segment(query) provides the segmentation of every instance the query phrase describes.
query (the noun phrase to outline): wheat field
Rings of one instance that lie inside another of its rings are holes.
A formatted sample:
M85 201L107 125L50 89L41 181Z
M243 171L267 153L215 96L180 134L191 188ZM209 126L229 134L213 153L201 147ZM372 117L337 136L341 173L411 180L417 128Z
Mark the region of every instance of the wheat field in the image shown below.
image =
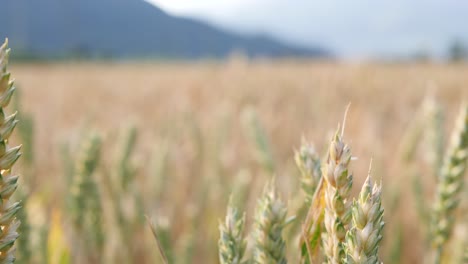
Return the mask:
M351 148L354 159L349 167L355 177L351 193L356 196L364 183L372 159L372 176L376 182L382 182L385 227L380 256L385 263L423 263L427 251L413 186L413 178L418 176L428 205L434 200L436 179L432 174L427 155L427 139L420 136L412 162L404 161L407 139L416 122L425 98L432 96L441 107L444 118L440 128L444 133L443 145L447 145L460 105L468 99L468 65L355 63L314 62L305 60L251 61L240 58L233 58L225 62L202 61L198 62L140 63L134 62L110 63L96 62L19 64L12 61L10 69L18 88L19 112L33 119L32 165L22 160L16 170L25 175L23 187L29 195L26 206L30 222L32 258L27 263L55 263L54 254L68 255L77 263L160 263L157 246L144 215L159 227L159 239L171 263L218 263L219 220L224 219L231 192L244 191L243 206L247 213L246 228L252 226L257 199L261 196L263 187L273 177L283 200L288 206L288 216L294 215L300 198L299 173L294 160L294 152L300 148L302 138L313 143L320 156L325 156L331 137L342 121L347 104L351 104L347 116L344 138ZM95 252L80 251L90 240L80 241L74 233L71 208L67 205L70 175L76 174L76 169L66 167L80 156L80 144L91 130L102 138L102 149L94 177L101 200L103 231L104 245ZM132 127L136 133L136 143L124 163L129 165L130 187L126 190L108 188L124 161L119 158L126 134ZM270 161L265 165L249 132L248 111L254 112L264 137ZM287 256L290 263L299 263L299 235L293 231L294 223L284 229L288 237ZM128 229L119 234L115 205L116 196ZM453 240L460 240L465 229L457 229ZM49 244L41 243L41 232L48 234ZM457 214L466 214L466 198ZM457 255L457 242L450 246ZM23 143L19 136L15 135L14 142ZM51 237L62 242L50 243Z

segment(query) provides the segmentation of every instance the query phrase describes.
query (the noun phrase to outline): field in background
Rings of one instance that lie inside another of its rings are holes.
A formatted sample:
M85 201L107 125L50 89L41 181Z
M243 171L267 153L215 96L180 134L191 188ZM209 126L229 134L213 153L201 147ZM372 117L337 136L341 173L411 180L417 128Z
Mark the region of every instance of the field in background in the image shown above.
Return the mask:
M62 208L66 183L61 146L69 144L73 156L84 130L95 129L104 136L103 164L112 163L117 142L122 132L132 124L139 132L133 159L137 167L136 182L144 197L144 212L155 218L167 217L171 224L171 242L180 244L187 230L194 230L190 225L195 210L204 210L204 216L195 228L198 243L193 259L206 259L210 263L215 263L217 251L218 220L224 217L228 195L239 181L251 175L252 182L249 199L248 223L253 217L252 209L263 185L271 175L256 160L243 121L244 109L253 107L265 131L273 156L276 180L284 198L292 203L298 191L298 172L294 164L294 150L299 148L302 137L314 143L320 153L325 153L326 144L342 119L347 104L351 103L345 130L345 140L349 142L354 156L358 158L351 166L355 177L354 194L367 176L370 159L373 158L373 177L383 181L386 212L385 248L383 255L390 255L392 240L398 228L403 227L403 257L405 263L417 263L423 253L420 232L414 205L411 201L411 173L403 166L401 150L402 140L426 94L431 91L444 108L446 131L450 131L459 106L464 99L468 99L468 65L394 65L313 63L304 61L262 62L251 62L235 59L225 63L136 64L37 64L13 65L11 71L19 88L23 110L33 116L35 125L34 142L35 157L34 190L42 198L45 209ZM146 253L157 250L153 240L147 239L139 255L148 264L156 253ZM428 183L428 197L432 197L431 189L433 178L422 166L419 173ZM390 209L393 199L400 194L400 205ZM162 159L166 163L163 172L158 166ZM209 197L198 197L208 189ZM141 238L150 232L146 229L141 232Z

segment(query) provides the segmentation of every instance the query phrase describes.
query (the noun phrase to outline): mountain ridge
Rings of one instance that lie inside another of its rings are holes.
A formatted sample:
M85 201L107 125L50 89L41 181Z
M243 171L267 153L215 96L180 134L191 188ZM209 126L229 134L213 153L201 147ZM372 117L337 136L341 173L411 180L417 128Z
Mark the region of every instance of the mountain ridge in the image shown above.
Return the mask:
M110 57L114 58L145 57L161 57L194 59L208 57L220 58L225 57L234 51L241 51L251 57L326 57L330 54L324 49L318 47L312 48L307 48L285 44L268 36L262 35L243 35L225 31L197 19L172 16L150 3L142 0L30 0L5 0L0 11L0 38L9 37L12 47L22 52L43 57L66 56L72 54L88 57Z

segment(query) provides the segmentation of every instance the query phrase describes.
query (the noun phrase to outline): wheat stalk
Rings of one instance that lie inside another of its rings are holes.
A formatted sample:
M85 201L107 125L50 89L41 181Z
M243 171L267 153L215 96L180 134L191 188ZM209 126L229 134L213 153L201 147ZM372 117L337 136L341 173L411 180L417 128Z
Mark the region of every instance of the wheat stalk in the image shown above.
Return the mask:
M135 126L130 126L125 132L122 139L122 145L118 152L117 164L117 175L119 178L119 187L124 191L128 191L129 185L133 182L136 169L135 170L134 166L131 161L131 156L135 148L137 137L137 130Z
M350 220L350 207L349 196L352 185L353 177L348 171L348 166L352 157L350 147L342 141L342 136L336 132L330 144L327 161L323 164L322 171L322 175L326 182L325 201L325 206L324 221L325 231L322 238L323 242L324 252L328 263L340 263L345 255L343 245L346 233Z
M463 263L468 263L468 246L467 244L464 248L463 257Z
M286 223L287 208L279 198L273 182L271 182L265 187L262 198L259 201L256 210L254 227L254 240L255 242L253 256L253 263L262 264L276 263L281 264L287 263L286 254L286 243L282 236L283 229Z
M71 208L72 218L77 232L83 236L88 243L83 246L92 253L93 257L99 258L104 242L104 234L102 228L102 212L101 201L98 187L93 176L100 159L101 143L101 138L96 134L92 133L84 142L82 146L77 160L76 173L73 178L71 190L72 201Z
M426 147L426 151L424 151L427 160L433 169L434 175L438 176L442 165L443 159L444 138L443 137L444 133L443 128L444 121L442 108L433 96L429 94L426 98L423 103L423 111L425 126L424 134L426 143L424 146Z
M17 123L16 113L9 116L5 116L4 108L7 107L15 90L13 78L12 80L7 68L10 51L8 47L8 40L0 47L0 203L0 263L13 263L15 260L14 243L18 236L17 230L20 223L16 218L17 213L21 207L19 202L13 202L9 199L17 188L18 182L18 176L12 174L12 167L20 156L20 150L21 146L11 147L11 149L8 145L9 138Z
M300 196L300 206L296 214L299 219L303 219L307 214L314 198L314 196L321 180L320 159L315 149L312 144L307 142L303 138L301 146L298 151L295 151L294 157L296 165L300 172L300 184L305 196L305 200ZM295 235L300 226L301 228L301 240L308 241L307 243L301 244L302 252L303 254L307 253L309 256L304 259L312 258L311 253L317 248L311 247L309 238L309 230L305 224L301 227L301 223L298 221L292 224L289 232L290 236ZM319 243L315 244L319 246Z
M301 181L301 187L306 194L307 204L310 204L315 192L317 186L321 177L320 167L320 159L315 149L312 144L308 143L303 140L303 142L299 150L295 152L294 158L297 166L301 174L300 183Z
M241 214L238 209L234 207L232 203L232 199L230 199L225 220L225 222L220 222L219 229L220 233L220 237L218 243L219 255L219 259L221 264L241 264L245 252L246 246L246 241L243 237L243 233L245 224L245 213Z
M454 223L454 212L458 205L460 200L459 194L463 187L463 177L466 167L468 152L468 107L464 104L458 117L456 127L452 135L450 147L445 157L444 164L441 170L437 187L435 203L432 211L431 228L431 236L432 244L435 249L435 260L438 264L443 254L444 247L451 235Z
M76 160L76 172L74 176L71 188L72 202L72 212L74 221L76 226L81 229L84 223L84 219L85 215L82 211L86 211L90 197L87 196L88 192L96 186L92 177L92 176L98 164L100 154L101 140L97 135L93 134L84 140Z
M243 110L241 117L245 132L248 139L253 147L254 153L259 163L265 170L269 175L273 175L275 171L275 163L272 149L266 133L264 128L261 123L256 111L253 107L248 107Z
M164 249L163 244L158 234L158 226L154 224L153 223L147 216L146 218L148 223L149 223L152 234L156 241L161 258L164 264L168 264L170 263L168 259L167 255Z
M369 175L365 182L359 195L359 199L353 202L352 213L352 227L347 234L345 247L347 256L346 263L360 263L375 264L380 263L378 255L379 244L383 237L382 233L384 225L383 216L384 211L381 202L381 185L372 185L371 180Z

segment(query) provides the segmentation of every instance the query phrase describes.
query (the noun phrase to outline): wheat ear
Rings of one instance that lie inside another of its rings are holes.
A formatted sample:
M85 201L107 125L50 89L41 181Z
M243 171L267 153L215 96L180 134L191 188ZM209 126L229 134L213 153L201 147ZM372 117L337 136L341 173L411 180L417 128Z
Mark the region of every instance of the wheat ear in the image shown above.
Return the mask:
M16 113L9 116L5 116L4 108L7 107L15 90L13 78L11 79L7 67L10 51L8 47L8 40L0 47L0 203L0 263L13 263L15 260L14 243L18 236L17 229L20 223L16 218L17 213L21 207L19 202L13 202L9 199L17 188L19 176L12 174L12 167L20 156L20 150L21 146L11 147L8 146L9 138L17 124Z
M450 147L445 157L444 163L440 173L439 180L437 187L435 202L432 212L431 227L431 236L432 244L435 249L435 262L439 264L443 251L444 247L451 235L454 223L454 212L458 205L460 200L459 194L463 187L463 178L466 168L468 153L468 106L464 104L458 117L456 127L452 135Z
M349 225L350 219L350 207L349 196L353 180L352 174L348 172L348 166L351 160L351 151L349 146L343 142L342 137L337 131L330 144L327 160L322 167L322 175L326 182L325 201L325 206L324 221L325 231L322 237L323 241L324 252L326 257L327 263L340 263L345 256L343 245L345 239L346 231Z
M295 152L294 158L297 166L301 174L300 183L301 181L301 187L306 195L306 199L308 204L310 204L315 192L317 186L321 177L320 167L320 158L312 144L308 143L303 140L303 142L299 150Z
M246 246L246 241L243 236L244 229L245 225L245 213L241 214L238 210L232 203L232 199L230 199L225 220L224 222L220 222L219 229L220 233L220 237L218 243L219 255L219 259L221 264L241 264L245 252Z
M253 263L260 264L267 264L272 263L283 264L287 264L286 253L286 243L282 236L283 229L286 223L287 209L285 205L279 198L273 182L271 182L265 187L262 198L259 201L256 210L254 226L254 241Z
M99 258L104 242L104 234L102 224L102 211L100 195L98 186L93 176L100 159L101 145L101 138L96 134L93 133L84 141L77 159L76 170L73 180L71 191L72 198L71 211L72 218L77 232L83 235L86 240L92 242L85 245L85 248L91 252L93 256Z
M347 234L345 247L347 257L345 263L360 263L375 264L380 263L378 255L379 245L383 237L382 233L384 225L383 216L383 210L381 198L381 185L371 184L370 174L365 182L359 195L359 199L353 202L352 213L352 227Z

